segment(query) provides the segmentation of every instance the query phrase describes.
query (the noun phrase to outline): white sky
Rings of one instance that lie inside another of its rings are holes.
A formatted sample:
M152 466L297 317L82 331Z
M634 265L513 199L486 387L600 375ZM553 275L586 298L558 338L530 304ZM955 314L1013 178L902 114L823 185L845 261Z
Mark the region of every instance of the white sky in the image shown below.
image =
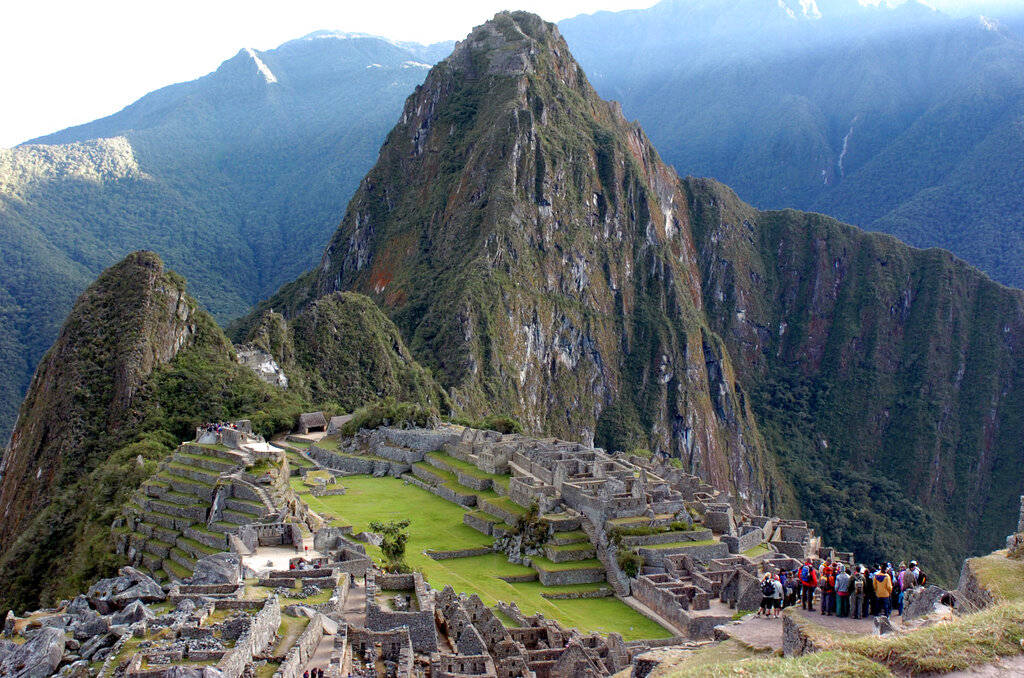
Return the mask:
M473 27L504 8L532 10L552 22L582 13L653 6L655 0L278 0L176 0L170 3L151 0L0 0L0 93L0 147L11 146L25 140L113 113L150 91L175 82L190 80L209 72L244 46L265 50L315 30L324 29L365 32L395 39L422 42L462 39ZM984 2L1020 2L1024 0L931 0L935 6L968 5Z

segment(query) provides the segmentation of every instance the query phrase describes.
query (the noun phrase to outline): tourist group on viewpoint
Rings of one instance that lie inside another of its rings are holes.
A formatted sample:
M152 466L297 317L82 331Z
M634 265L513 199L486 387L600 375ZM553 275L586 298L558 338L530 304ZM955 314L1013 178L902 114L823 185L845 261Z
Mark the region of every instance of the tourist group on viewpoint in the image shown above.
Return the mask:
M927 578L915 560L908 565L901 562L897 568L890 563L875 565L873 569L860 564L849 570L845 564L825 560L816 569L809 558L799 569L764 575L762 579L762 600L757 616L779 617L781 610L800 602L802 608L811 611L817 606L821 615L825 615L857 619L880 615L890 616L894 610L903 615L904 592L926 584ZM816 591L819 598L815 602Z

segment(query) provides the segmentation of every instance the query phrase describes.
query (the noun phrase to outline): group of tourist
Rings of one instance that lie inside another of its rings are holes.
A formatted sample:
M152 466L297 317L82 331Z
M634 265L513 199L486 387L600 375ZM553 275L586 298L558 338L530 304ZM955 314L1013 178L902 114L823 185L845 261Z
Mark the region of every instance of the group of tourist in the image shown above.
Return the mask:
M863 617L883 615L890 616L895 609L902 616L904 604L904 593L917 586L925 585L927 578L916 561L894 567L892 563L878 564L872 570L861 564L849 569L845 564L826 560L816 568L808 558L803 565L796 570L765 574L761 580L762 600L757 616L777 618L783 608L800 603L804 610L814 610L815 592L819 594L820 614L858 619Z
M237 426L235 423L219 422L210 422L201 427L207 432L220 432L225 429L230 429L237 430Z
M304 671L303 678L324 678L324 670L321 668L315 668L311 670Z

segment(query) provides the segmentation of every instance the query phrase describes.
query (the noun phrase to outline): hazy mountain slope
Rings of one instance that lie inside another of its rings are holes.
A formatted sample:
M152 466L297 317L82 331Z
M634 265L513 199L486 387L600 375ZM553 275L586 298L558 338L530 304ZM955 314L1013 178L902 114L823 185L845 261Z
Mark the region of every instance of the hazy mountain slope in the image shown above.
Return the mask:
M577 17L560 24L567 40L601 95L621 101L627 116L639 119L667 161L682 174L714 177L732 186L742 198L764 208L794 207L827 213L865 228L890 232L916 245L946 247L1005 283L1024 287L1020 248L1024 219L1005 166L1021 153L1018 130L1024 119L1024 45L1009 25L975 18L953 20L912 2L894 9L862 7L853 0L816 3L808 13L767 0L735 2L666 0L651 9ZM994 138L1011 144L993 154ZM761 17L756 23L743 20L743 13Z
M0 349L10 368L0 380L0 439L5 439L35 364L52 341L73 300L97 273L133 249L152 248L191 280L199 300L222 321L235 316L314 263L359 180L371 166L386 131L394 123L405 97L423 78L428 65L450 46L398 45L376 38L319 33L264 53L244 49L207 77L157 90L115 115L45 137L0 154Z
M292 317L315 298L343 288L362 291L378 301L402 330L414 354L451 388L454 405L474 415L507 412L518 416L528 428L597 442L618 449L652 446L675 454L716 484L738 490L754 507L763 505L766 471L759 437L720 340L703 325L698 274L684 214L686 199L673 172L664 166L642 132L622 119L616 107L598 99L554 27L527 13L502 14L474 31L407 101L401 120L388 137L377 164L363 182L319 267L265 304Z

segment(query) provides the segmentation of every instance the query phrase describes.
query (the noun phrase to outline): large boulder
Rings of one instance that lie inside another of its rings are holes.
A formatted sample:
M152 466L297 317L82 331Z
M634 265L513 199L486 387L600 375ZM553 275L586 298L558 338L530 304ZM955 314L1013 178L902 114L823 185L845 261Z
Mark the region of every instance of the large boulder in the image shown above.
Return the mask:
M166 597L165 593L158 583L150 577L130 566L122 567L117 577L99 580L90 587L86 594L88 600L96 610L103 614L109 614L125 607L135 600L140 600L147 603L163 601Z
M214 585L223 584L240 585L243 579L242 574L241 558L237 554L224 552L206 556L200 559L194 567L191 583L195 585Z
M931 585L926 587L916 587L904 593L904 609L903 614L904 620L919 618L937 611L937 606L942 606L943 612L945 608L941 601L948 592L937 586Z
M84 641L99 635L105 634L109 629L110 624L109 620L101 616L97 612L91 611L87 614L84 614L79 616L72 625L73 634L75 639L79 641Z
M138 599L130 603L123 611L113 614L110 622L114 625L131 624L139 621L156 619L156 615L152 612Z
M54 628L43 628L30 639L21 645L5 641L0 641L0 676L7 678L47 678L55 672L63 657L65 648L65 634Z

